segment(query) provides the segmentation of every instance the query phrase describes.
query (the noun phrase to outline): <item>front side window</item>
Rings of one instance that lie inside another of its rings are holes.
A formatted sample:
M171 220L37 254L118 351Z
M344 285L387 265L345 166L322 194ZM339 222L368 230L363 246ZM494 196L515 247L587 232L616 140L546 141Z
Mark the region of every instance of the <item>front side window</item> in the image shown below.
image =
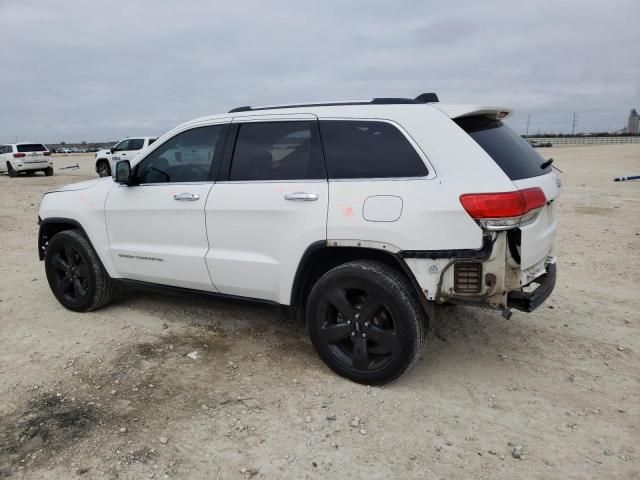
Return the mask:
M216 125L191 129L174 136L156 149L137 165L135 169L135 176L139 183L195 182L209 181L209 173L213 166L215 170L220 155L216 155L223 141L222 134L227 125Z
M130 139L129 142L128 147L127 149L131 151L139 150L143 148L144 144L144 139Z
M326 120L320 122L321 133L329 177L335 179L366 178L389 178L422 177L427 175L428 171L423 161L406 137L394 126L386 122L374 121L358 121Z
M128 148L130 140L129 139L125 139L120 142L114 147L113 151L125 151L130 149Z
M266 122L248 123L240 125L230 171L230 180L241 181L272 180L294 180L326 178L321 157L314 146L318 140L316 136L316 131L312 126L314 122L302 121L293 121L289 122Z

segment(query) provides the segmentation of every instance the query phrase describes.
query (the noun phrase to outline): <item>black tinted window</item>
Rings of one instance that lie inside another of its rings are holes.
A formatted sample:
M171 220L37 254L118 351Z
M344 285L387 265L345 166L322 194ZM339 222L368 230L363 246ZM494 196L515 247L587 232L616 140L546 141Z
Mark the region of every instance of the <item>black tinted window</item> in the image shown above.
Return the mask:
M542 156L531 147L529 143L508 127L498 120L494 120L484 117L464 117L456 119L456 123L468 133L487 153L501 168L512 181L541 175L550 171L551 166L543 170L540 166L545 160Z
M149 141L149 145L153 144L157 139L158 138L150 138Z
M41 144L20 144L22 145L17 145L17 151L20 152L26 153L31 152L37 152L44 151L48 150Z
M220 144L225 125L216 125L192 129L181 133L173 137L160 146L143 160L136 168L136 176L140 183L189 182L207 181L213 162L217 162L219 157L216 153Z
M130 140L129 139L125 139L120 142L114 147L114 151L125 151L129 150L128 146L130 142Z
M425 176L428 172L424 163L414 148L403 134L394 126L386 122L370 121L328 121L320 121L321 132L328 172L330 178L380 178Z
M139 150L143 148L144 143L144 139L130 139L129 142L127 150Z
M325 178L324 168L322 164L322 159L317 153L315 146L317 141L316 134L311 122L298 121L294 122L266 122L242 124L239 130L231 166L230 180L285 180Z

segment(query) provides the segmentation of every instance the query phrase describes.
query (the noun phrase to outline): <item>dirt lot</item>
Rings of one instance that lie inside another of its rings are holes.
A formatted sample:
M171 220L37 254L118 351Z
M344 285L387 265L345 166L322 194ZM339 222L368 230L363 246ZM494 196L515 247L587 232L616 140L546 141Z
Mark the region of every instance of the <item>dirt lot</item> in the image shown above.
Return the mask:
M0 178L0 476L30 479L55 478L506 478L640 478L640 182L612 183L612 177L640 173L640 145L543 148L542 155L553 156L563 172L564 191L559 207L561 227L557 244L560 278L552 298L534 314L517 313L508 321L494 313L459 307L449 308L433 321L425 357L409 374L382 389L356 385L335 376L317 358L303 330L271 307L194 297L173 297L148 293L130 293L102 311L79 315L63 309L51 294L36 253L37 211L41 194L55 186L93 177L91 156L58 156L54 177ZM79 161L82 170L57 170ZM522 447L521 459L511 455L515 447ZM195 361L185 354L198 351Z

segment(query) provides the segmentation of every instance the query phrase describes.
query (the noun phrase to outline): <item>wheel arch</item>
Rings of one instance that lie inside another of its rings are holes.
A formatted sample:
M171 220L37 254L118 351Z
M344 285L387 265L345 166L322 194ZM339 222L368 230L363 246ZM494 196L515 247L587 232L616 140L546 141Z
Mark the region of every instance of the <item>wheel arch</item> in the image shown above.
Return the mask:
M73 219L60 217L51 217L43 220L39 218L38 250L39 259L44 261L46 249L49 239L59 232L72 229L80 231L91 244L91 240L82 226L78 221Z
M427 313L429 304L416 279L402 257L386 250L363 247L339 246L330 246L324 241L316 241L307 248L300 261L295 275L292 287L290 305L296 313L296 317L301 321L304 317L304 311L307 297L313 286L321 276L333 268L348 262L360 260L369 260L378 261L387 265L405 277L412 285L421 304Z

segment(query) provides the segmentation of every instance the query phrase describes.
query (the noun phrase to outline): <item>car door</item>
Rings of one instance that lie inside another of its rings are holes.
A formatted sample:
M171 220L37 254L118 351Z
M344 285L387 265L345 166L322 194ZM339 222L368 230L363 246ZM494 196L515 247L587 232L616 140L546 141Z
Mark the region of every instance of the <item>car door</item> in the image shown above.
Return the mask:
M7 152L8 154L10 147L6 145L1 147L0 148L0 172L6 172L7 170L6 162L8 158Z
M210 250L205 258L215 284L221 293L274 301L289 305L291 289L297 267L306 249L315 242L326 240L328 188L316 117L311 115L284 116L270 116L233 119L219 179L213 187L206 206L206 219Z
M121 160L125 160L129 159L126 154L127 154L130 139L124 139L114 146L111 150L111 158L110 158L112 170L113 172L113 167L117 161Z
M205 257L209 247L205 225L205 205L221 155L228 126L224 123L193 128L179 132L149 152L132 167L132 176L138 184L133 186L118 185L109 192L105 206L106 220L111 254L118 273L124 278L166 285L209 291L216 291L208 272Z

